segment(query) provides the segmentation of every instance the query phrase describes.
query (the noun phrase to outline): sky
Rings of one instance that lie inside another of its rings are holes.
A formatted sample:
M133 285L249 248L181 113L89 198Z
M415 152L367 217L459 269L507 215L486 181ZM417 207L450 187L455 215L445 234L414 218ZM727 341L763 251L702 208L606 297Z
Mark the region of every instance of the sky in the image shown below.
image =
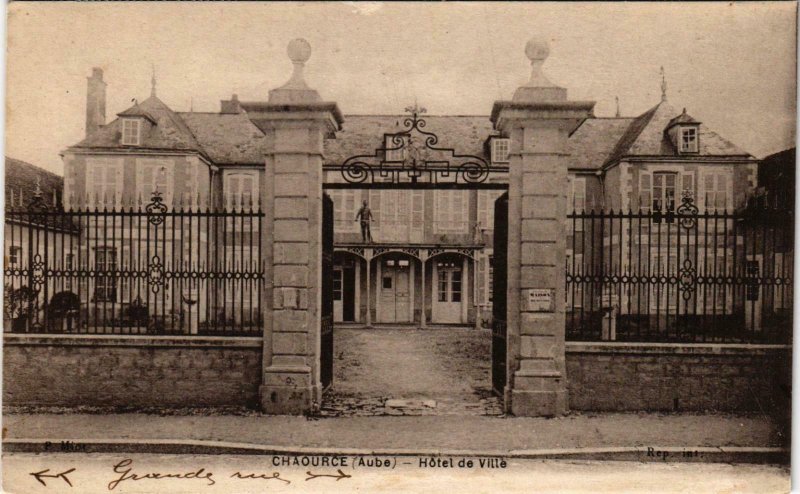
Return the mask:
M148 98L154 66L159 97L175 111L219 111L219 101L236 93L243 101L266 101L269 90L285 83L292 71L285 49L290 40L301 36L310 42L313 51L306 68L306 82L346 114L397 114L416 101L431 114L489 115L494 100L510 99L515 89L527 80L531 69L523 48L532 35L548 38L551 53L543 68L549 79L568 90L570 99L596 101L596 116L614 116L616 96L623 116L636 116L660 102L660 66L664 67L669 102L758 158L794 146L796 117L796 5L792 3L620 3L616 4L496 3L192 3L11 3L7 7L6 155L62 174L59 152L84 138L86 81L93 66L105 69L108 121L131 105L132 98Z

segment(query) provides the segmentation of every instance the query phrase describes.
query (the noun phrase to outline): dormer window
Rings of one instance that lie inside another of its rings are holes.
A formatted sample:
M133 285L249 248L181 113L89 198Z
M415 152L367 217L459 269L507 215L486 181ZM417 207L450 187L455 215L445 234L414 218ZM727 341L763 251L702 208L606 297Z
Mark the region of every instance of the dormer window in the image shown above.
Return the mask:
M508 163L509 159L510 145L510 139L504 138L496 138L492 140L492 154L491 158L493 163Z
M682 127L680 130L680 151L684 153L694 153L698 152L698 129L695 127Z
M136 146L140 145L141 123L140 119L129 119L122 119L122 145L131 145Z

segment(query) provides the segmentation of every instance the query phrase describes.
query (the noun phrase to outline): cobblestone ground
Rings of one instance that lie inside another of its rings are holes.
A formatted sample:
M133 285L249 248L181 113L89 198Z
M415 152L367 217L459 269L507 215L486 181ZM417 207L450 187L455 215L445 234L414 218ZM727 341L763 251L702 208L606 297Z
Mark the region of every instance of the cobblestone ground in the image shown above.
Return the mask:
M501 402L491 393L490 376L490 331L470 328L380 328L364 329L336 328L334 334L334 385L326 394L321 411L324 416L437 415L474 415L495 416L502 415Z

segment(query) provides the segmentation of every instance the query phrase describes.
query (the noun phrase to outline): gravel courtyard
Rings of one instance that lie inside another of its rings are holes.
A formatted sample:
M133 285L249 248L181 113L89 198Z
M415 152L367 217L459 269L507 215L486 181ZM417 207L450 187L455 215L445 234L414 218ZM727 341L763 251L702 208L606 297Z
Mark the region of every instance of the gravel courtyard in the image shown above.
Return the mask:
M476 330L472 328L334 328L334 386L326 393L322 414L336 416L405 415L502 415L502 410L498 399L492 395L490 381L490 354L491 334L489 330Z

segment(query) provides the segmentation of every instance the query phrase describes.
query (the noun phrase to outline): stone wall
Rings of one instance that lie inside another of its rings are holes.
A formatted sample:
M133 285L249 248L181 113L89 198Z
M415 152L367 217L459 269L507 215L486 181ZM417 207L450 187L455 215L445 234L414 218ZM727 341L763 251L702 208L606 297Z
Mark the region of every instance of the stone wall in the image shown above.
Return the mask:
M249 337L166 337L93 335L8 335L4 336L3 361L3 403L9 405L201 407L205 406L257 406L261 372L262 339Z
M790 408L791 372L791 348L780 345L660 344L632 343L589 343L569 342L566 347L569 405L572 410L600 411L757 411L780 416Z

